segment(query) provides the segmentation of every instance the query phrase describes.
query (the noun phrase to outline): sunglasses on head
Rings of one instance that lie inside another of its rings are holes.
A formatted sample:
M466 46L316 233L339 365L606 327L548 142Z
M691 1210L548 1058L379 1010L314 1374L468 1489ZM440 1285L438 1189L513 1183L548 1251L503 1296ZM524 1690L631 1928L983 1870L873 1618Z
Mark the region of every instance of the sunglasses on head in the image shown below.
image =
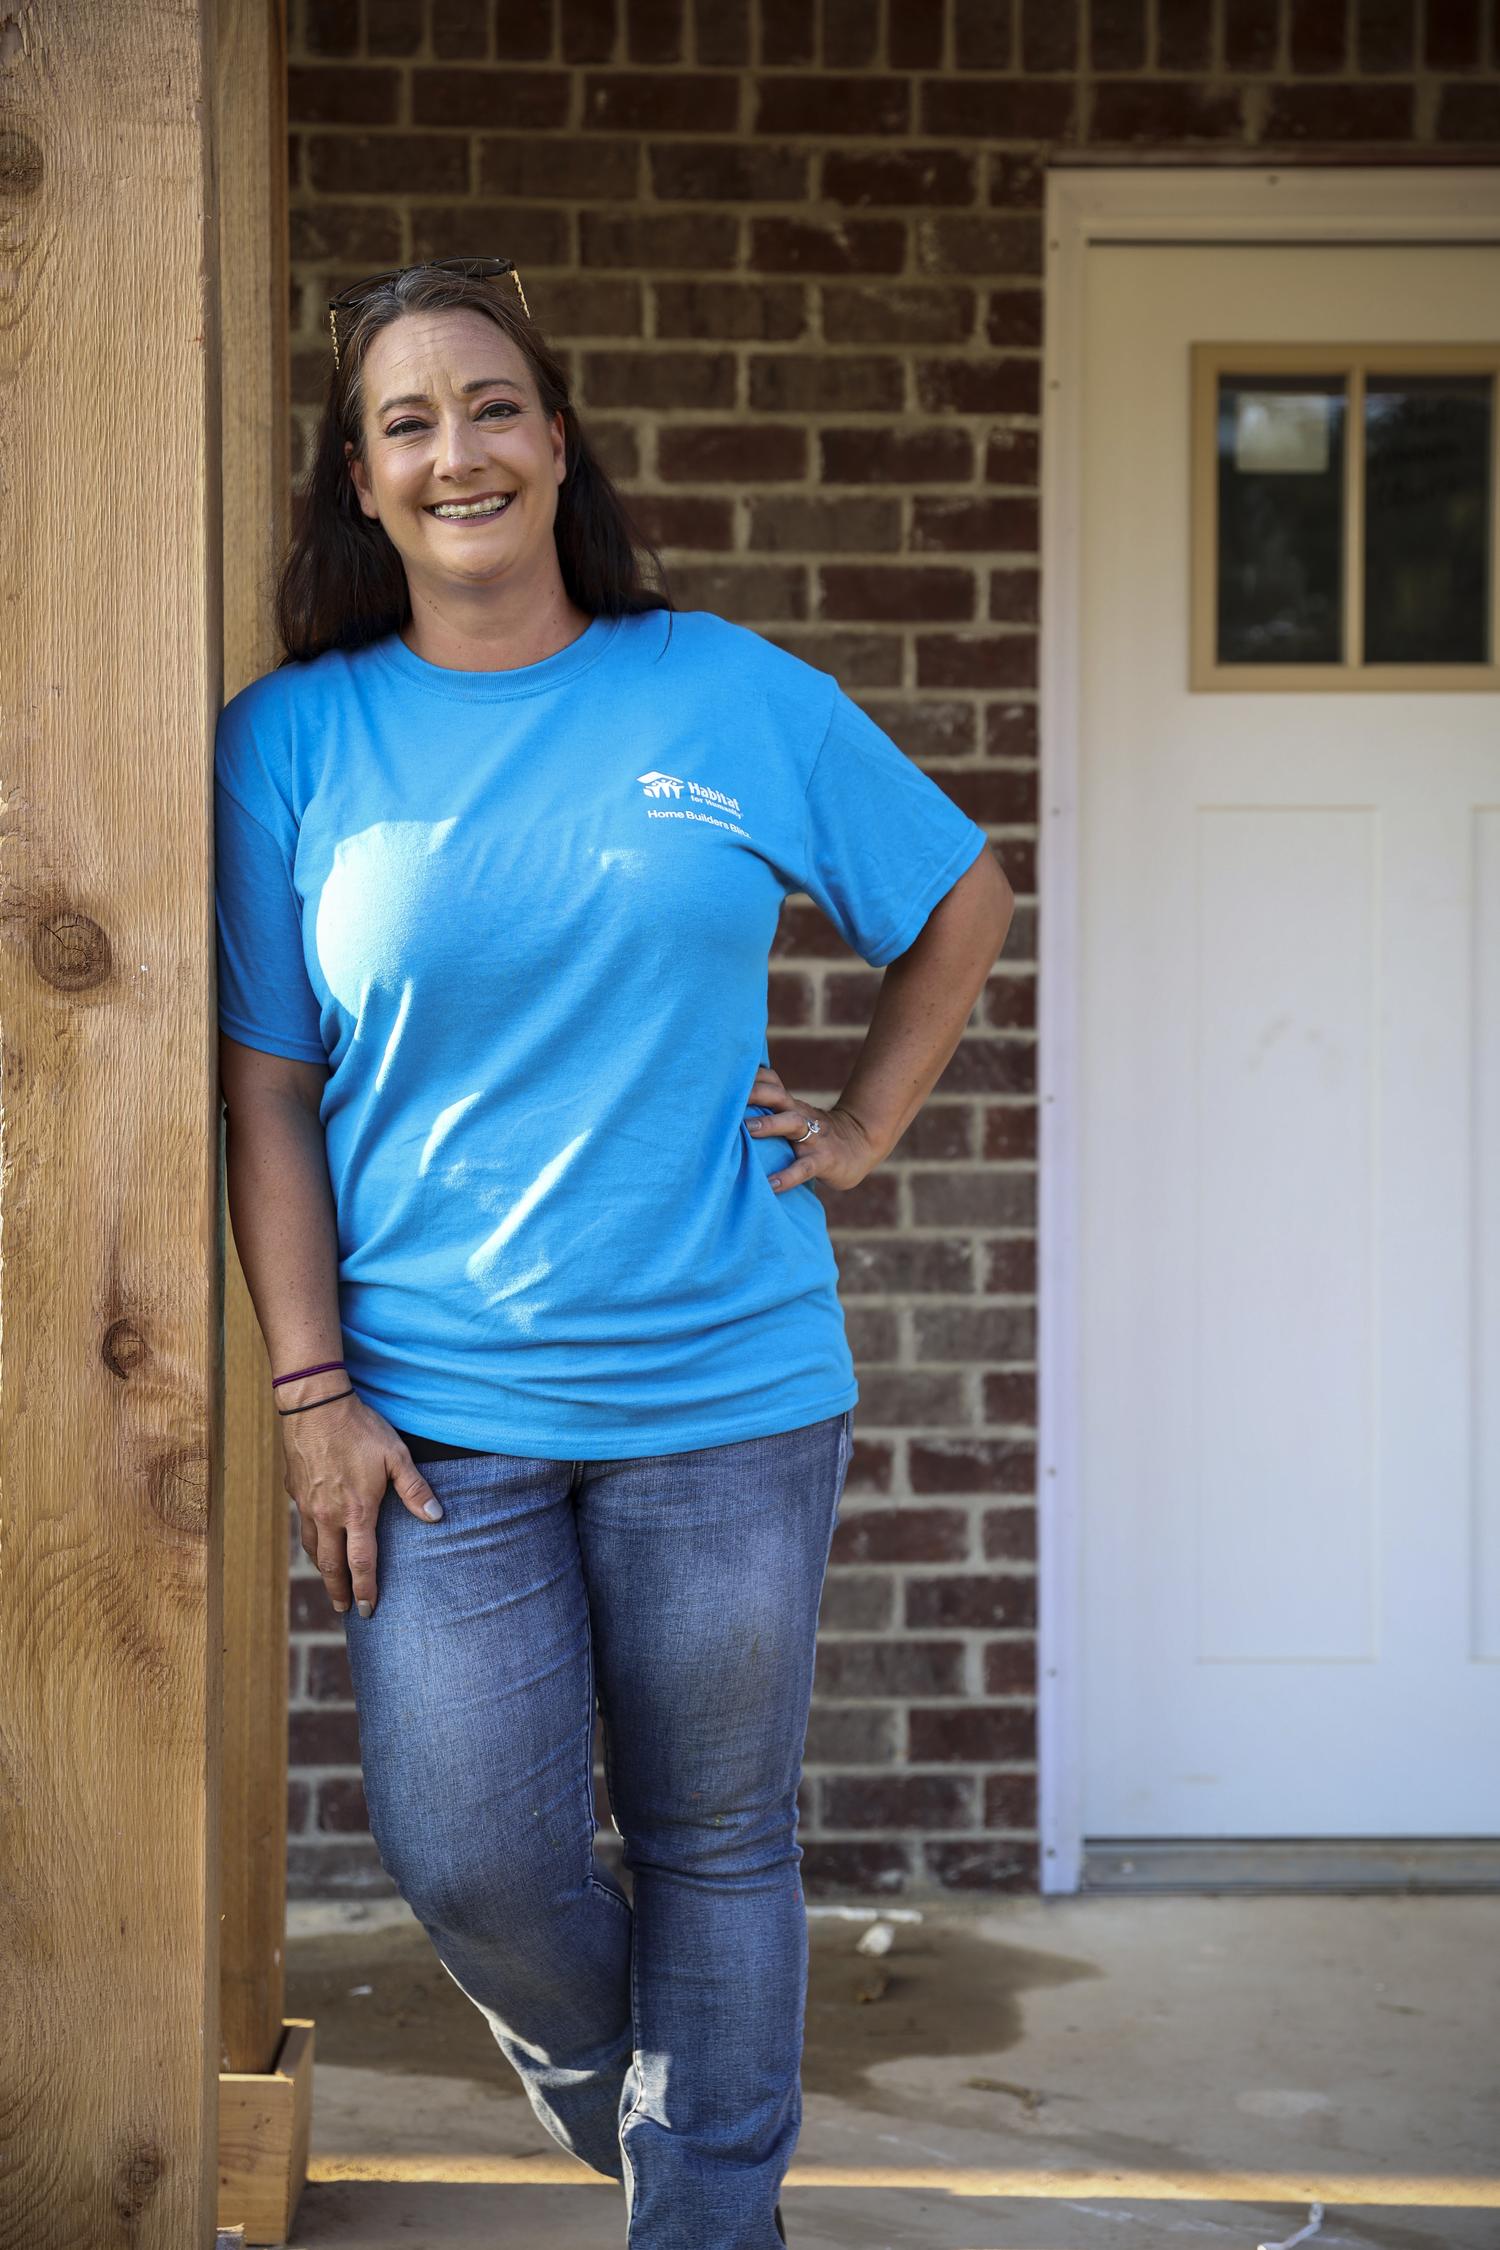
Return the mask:
M507 275L513 276L523 310L529 319L529 310L518 270L513 261L496 257L469 258L457 257L422 261L412 266L365 277L327 300L330 333L336 370L340 364L337 319L339 312L354 309L380 286L398 280L408 273L431 270L456 274L464 278L500 279Z

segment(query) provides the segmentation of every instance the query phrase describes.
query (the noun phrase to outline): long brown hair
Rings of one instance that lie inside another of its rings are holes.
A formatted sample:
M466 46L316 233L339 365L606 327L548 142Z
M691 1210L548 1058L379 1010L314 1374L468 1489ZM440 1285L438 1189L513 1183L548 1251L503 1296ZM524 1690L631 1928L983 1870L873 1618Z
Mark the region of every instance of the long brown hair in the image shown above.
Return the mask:
M658 551L640 533L622 499L588 442L569 396L566 370L522 305L509 277L497 283L420 265L382 283L339 320L339 366L331 365L310 471L294 502L294 528L277 586L276 617L285 663L310 660L333 647L353 649L404 627L412 612L403 562L382 524L363 513L349 475L345 441L363 458L364 365L371 339L404 313L469 306L491 319L527 358L546 419L563 414L566 473L558 488L555 537L563 584L571 601L590 618L674 608ZM642 562L649 561L656 584L649 583Z

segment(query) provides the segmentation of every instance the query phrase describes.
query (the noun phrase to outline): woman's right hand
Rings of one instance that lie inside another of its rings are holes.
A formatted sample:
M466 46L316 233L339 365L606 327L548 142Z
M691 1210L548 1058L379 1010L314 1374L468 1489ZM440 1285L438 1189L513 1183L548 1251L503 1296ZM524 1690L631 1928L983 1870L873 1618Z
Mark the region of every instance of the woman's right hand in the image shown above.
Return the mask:
M426 1521L441 1518L443 1507L390 1424L354 1392L333 1402L283 1419L284 1486L299 1510L302 1547L318 1570L336 1613L344 1614L354 1600L362 1617L370 1616L376 1601L376 1523L387 1488L392 1486L410 1513ZM322 1377L286 1386L291 1407L318 1396Z

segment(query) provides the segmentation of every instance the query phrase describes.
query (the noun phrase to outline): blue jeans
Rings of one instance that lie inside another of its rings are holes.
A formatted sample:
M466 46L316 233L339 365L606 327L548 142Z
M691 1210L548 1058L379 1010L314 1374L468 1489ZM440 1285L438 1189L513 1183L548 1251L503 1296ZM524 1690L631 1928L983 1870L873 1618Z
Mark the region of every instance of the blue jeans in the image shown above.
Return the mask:
M437 1524L419 1522L388 1489L378 1519L377 1603L370 1619L345 1615L371 1829L383 1865L428 1932L444 1968L486 2018L544 2126L566 2148L625 2187L630 2250L780 2250L774 2207L800 2129L808 1945L796 1803L812 1684L817 1613L852 1442L853 1409L783 1434L646 1458L570 1462L491 1454L422 1463L446 1513ZM607 1785L634 1902L595 1858L592 1747L595 1698L603 1715Z

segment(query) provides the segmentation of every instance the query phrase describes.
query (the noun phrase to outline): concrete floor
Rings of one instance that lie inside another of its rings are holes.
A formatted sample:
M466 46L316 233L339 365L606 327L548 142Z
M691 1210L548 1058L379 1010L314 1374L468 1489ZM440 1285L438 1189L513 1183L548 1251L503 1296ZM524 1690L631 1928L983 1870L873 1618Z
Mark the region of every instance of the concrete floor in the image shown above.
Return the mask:
M994 1900L920 1907L881 1961L855 1952L862 1925L814 1910L803 2135L783 2199L791 2250L1187 2250L1194 2242L1244 2250L1296 2240L1315 2250L1500 2250L1500 1899L1495 1896L1217 1896ZM572 2165L536 2122L484 2021L442 1971L424 1933L399 1903L291 1908L286 2013L317 2019L312 2157L291 2250L624 2250L623 2192ZM1305 2237L1315 2199L1324 2215Z

